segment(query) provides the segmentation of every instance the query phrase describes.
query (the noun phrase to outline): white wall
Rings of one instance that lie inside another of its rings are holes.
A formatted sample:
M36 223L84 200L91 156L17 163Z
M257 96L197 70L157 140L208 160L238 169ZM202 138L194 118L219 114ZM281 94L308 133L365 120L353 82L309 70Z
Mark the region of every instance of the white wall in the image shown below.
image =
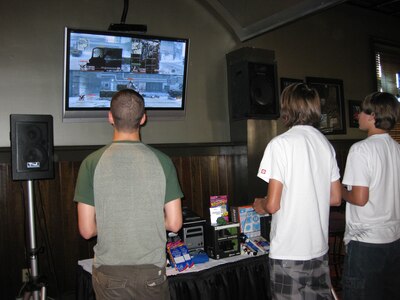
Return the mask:
M256 47L269 47L274 50L278 64L278 77L284 77L305 79L306 76L339 79L343 80L346 114L346 127L349 123L347 100L363 100L365 96L376 89L374 76L375 68L372 49L370 43L372 37L382 38L400 43L400 36L398 32L400 25L400 19L345 4L305 18L263 35L244 44ZM347 128L347 135L329 135L329 139L364 138L365 134L357 128Z
M9 147L9 114L52 114L54 119L54 142L56 146L67 145L100 145L110 142L112 131L107 122L93 123L62 123L63 57L64 27L105 30L112 23L119 23L122 13L124 0L72 0L64 1L42 0L33 1L16 0L0 2L0 147ZM227 32L210 13L195 1L171 0L147 0L145 1L131 1L126 23L147 24L148 34L190 38L190 49L187 94L187 110L185 119L178 121L148 121L142 132L143 141L150 143L229 142L229 130L224 53L235 45L234 37Z
M343 5L300 20L241 44L227 27L210 11L198 1L170 0L148 0L144 1L131 1L126 23L147 24L149 34L190 38L191 43L188 75L186 119L177 121L149 121L142 131L143 141L149 143L225 142L230 141L225 54L237 48L251 46L273 50L278 61L278 77L302 78L309 76L343 79L345 99L361 100L365 95L373 90L373 69L369 44L370 35L399 40L397 32L400 20ZM71 0L65 1L43 0L31 1L16 0L0 2L0 147L9 147L9 114L51 114L54 118L54 140L56 146L69 145L101 145L110 142L112 131L107 122L95 123L62 123L62 88L64 27L105 30L110 23L119 23L122 14L123 0ZM331 138L357 138L365 136L356 129L348 129L348 135L328 137Z

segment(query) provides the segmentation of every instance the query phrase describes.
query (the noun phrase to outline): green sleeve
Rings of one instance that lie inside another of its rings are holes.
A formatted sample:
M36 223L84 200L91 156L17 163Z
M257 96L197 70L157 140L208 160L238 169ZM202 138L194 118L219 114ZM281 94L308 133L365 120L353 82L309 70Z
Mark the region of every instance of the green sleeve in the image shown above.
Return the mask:
M165 203L170 202L168 201L174 200L178 198L182 198L183 196L177 175L175 167L172 162L173 161L169 160L169 168L163 172L166 172L166 190Z
M90 205L95 206L94 200L93 181L94 173L98 162L101 156L104 152L106 150L107 146L94 152L84 159L80 167L77 179L75 190L74 201L84 203Z
M175 167L171 159L167 155L160 151L156 149L149 146L157 156L161 164L165 174L166 178L166 188L165 203L169 202L178 198L182 198L183 194L180 186Z

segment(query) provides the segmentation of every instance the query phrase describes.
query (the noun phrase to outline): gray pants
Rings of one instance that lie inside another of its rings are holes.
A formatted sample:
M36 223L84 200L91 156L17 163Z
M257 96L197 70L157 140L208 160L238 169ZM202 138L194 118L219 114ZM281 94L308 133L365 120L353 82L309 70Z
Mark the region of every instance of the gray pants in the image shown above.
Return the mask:
M97 300L110 299L132 300L136 299L141 300L169 300L170 298L169 287L165 270L165 268L160 268L153 265L141 265L139 266L107 266L93 267L92 276L92 281Z

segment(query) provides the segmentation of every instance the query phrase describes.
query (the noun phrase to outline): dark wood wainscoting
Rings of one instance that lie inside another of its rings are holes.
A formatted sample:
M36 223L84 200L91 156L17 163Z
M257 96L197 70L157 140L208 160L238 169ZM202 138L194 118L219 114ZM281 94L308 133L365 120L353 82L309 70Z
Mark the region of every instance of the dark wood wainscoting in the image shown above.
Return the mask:
M47 294L55 298L74 290L77 260L92 257L95 240L86 241L78 234L76 207L73 198L76 179L81 161L90 153L101 146L70 147L55 147L55 178L51 180L39 180L33 181L34 192L36 237L38 250L38 261L39 273L44 276L48 283ZM174 162L184 194L183 204L205 218L208 216L209 200L210 195L227 195L231 205L244 205L240 197L235 196L247 192L237 190L237 183L246 172L247 166L247 150L245 144L220 143L218 144L180 144L152 145L170 156ZM0 257L1 261L0 288L0 299L15 299L22 286L22 268L29 268L29 239L27 209L28 194L26 181L12 181L11 154L9 148L0 148ZM340 140L333 143L338 154L338 162L343 170L348 149L354 140Z

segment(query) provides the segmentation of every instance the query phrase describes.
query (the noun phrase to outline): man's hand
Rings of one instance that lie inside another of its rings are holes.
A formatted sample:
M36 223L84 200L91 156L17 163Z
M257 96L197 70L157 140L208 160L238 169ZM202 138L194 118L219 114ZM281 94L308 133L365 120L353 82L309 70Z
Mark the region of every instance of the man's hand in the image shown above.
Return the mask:
M255 198L254 202L253 203L253 208L257 213L262 215L267 213L264 207L266 198Z

